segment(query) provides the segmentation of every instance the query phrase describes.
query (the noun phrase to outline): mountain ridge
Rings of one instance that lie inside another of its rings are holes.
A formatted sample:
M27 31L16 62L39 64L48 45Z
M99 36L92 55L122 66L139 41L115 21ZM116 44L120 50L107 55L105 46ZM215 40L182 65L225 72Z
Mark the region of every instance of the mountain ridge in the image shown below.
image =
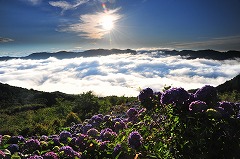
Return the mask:
M93 50L88 50L81 52L77 52L59 51L54 53L44 52L33 53L27 56L21 57L14 57L6 56L0 57L0 61L2 61L14 59L46 59L52 57L54 57L60 59L65 59L81 57L82 57L105 56L113 54L118 54L129 53L133 54L142 53L148 52L146 53L150 53L153 51L138 51L130 49L120 50L122 49L91 49ZM231 50L224 52L222 52L214 50L207 49L205 50L200 50L196 51L192 50L180 50L182 51L174 50L157 50L155 51L160 51L163 53L162 54L174 56L180 55L182 57L188 59L193 59L200 58L216 60L223 60L240 58L240 51Z

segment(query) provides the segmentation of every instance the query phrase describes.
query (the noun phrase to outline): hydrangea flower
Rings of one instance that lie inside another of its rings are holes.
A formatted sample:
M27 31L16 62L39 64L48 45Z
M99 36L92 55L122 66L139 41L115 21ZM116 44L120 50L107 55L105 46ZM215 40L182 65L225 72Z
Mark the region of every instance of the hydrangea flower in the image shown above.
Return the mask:
M98 129L92 128L87 131L87 135L93 137L93 138L97 138L99 135L99 131L97 130Z
M27 140L24 146L26 150L30 151L34 151L39 149L40 147L40 142L36 139L31 139Z
M113 157L115 157L121 152L122 148L121 144L117 144L114 148L113 155Z
M107 149L107 144L110 142L108 141L102 141L104 142L100 142L99 150L103 151Z
M117 122L114 124L114 128L115 132L120 132L118 131L125 129L123 128L127 128L126 127L125 123L121 121L122 122Z
M153 96L153 90L150 88L146 88L142 90L138 96L138 100L141 102L145 102L143 101L147 100Z
M137 112L136 108L130 108L127 112L128 117L131 117L129 118L136 116L138 114L138 110Z
M7 149L12 153L10 154L14 154L14 153L19 151L19 146L16 144L13 144L9 145Z
M73 147L68 146L64 146L60 148L59 151L59 152L63 152L64 154L64 156L71 157L79 156L79 154L75 151L71 148Z
M60 142L64 142L68 140L67 139L72 137L72 134L70 132L66 131L62 131L59 136L59 138Z
M207 109L206 114L210 117L217 119L222 117L222 114L218 111L215 109L209 108L211 109Z
M27 159L43 159L43 157L42 156L34 155L32 156L31 156Z
M88 137L88 136L84 134L80 134L75 141L75 145L77 146L82 150L84 150L85 149Z
M174 104L172 103L178 104L182 104L189 99L189 95L187 91L182 88L172 88L168 90L167 90L162 94L161 99L161 103L164 104Z
M58 155L56 153L52 152L48 152L43 155L43 159L58 159Z
M115 137L118 135L114 132L113 131L112 129L108 128L101 130L100 137L103 141L110 141Z
M197 90L195 94L194 95L195 98L202 101L206 102L209 105L214 106L215 102L216 104L217 98L217 92L215 87L209 85L205 85L205 86Z
M206 103L202 101L198 100L199 101L195 101L191 102L190 106L189 104L189 109L190 111L195 113L202 112L206 111L208 107Z
M93 127L92 124L87 124L83 126L82 127L82 133L84 134L88 133L86 132Z
M234 115L234 112L232 103L224 101L219 103L219 107L223 108L225 111L231 115Z
M19 135L20 136L13 136L6 142L9 144L18 144L18 142L24 142L24 140L25 140L23 136Z
M140 132L134 131L132 132L131 132L128 138L128 143L130 146L131 147L135 149L138 149L142 144L142 136L138 133Z
M0 158L5 158L5 156L6 156L4 152L0 150Z
M109 115L105 115L103 118L103 120L104 122L111 121L111 116Z

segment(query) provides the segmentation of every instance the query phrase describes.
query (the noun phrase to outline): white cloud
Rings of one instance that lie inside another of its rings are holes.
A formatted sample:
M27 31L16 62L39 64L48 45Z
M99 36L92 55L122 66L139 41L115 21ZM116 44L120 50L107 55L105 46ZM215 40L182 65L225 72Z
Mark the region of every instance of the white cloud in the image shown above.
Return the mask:
M37 5L41 3L43 1L41 0L26 0L33 5Z
M216 86L234 77L240 73L240 59L236 60L230 60L220 61L200 59L187 60L177 56L166 56L156 57L156 53L148 53L144 54L136 54L138 55L124 54L95 57L84 57L80 58L59 60L54 58L50 58L45 60L24 60L18 59L6 61L0 61L0 82L16 86L44 91L59 91L71 94L77 94L89 91L93 91L100 96L114 95L137 96L139 93L139 88L151 87L156 91L161 91L165 85L177 87L183 87L186 89L199 88L206 84Z
M115 23L120 19L122 18L122 14L121 16L118 12L120 9L121 8L117 8L113 10L109 10L106 12L98 12L94 14L89 14L81 15L80 18L79 23L72 24L63 28L62 28L58 31L69 32L73 32L78 34L78 35L83 37L87 39L102 39L104 35L108 33L110 31L106 31L106 29L102 28L101 24L103 23L103 17L109 16L112 20L114 24Z
M0 43L5 43L15 41L12 39L8 38L0 37Z
M61 12L63 15L64 11L77 8L79 6L88 2L90 0L76 0L75 3L70 3L66 1L50 1L49 4L54 7L58 7L62 9L62 12Z

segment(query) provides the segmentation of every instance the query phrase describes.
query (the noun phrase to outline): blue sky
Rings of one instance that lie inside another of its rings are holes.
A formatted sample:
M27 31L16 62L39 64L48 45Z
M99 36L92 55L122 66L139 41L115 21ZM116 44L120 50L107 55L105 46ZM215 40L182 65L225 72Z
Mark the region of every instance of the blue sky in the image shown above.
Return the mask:
M118 48L122 49L129 48L135 49L144 48L171 48L180 50L185 49L193 49L240 50L240 0L141 0L60 0L0 0L0 55L3 56L9 55L10 56L16 55L21 56L35 52L46 51L53 52L61 50L71 50L76 51L97 48ZM113 26L110 30L102 25L102 20L107 16L111 16L111 22Z

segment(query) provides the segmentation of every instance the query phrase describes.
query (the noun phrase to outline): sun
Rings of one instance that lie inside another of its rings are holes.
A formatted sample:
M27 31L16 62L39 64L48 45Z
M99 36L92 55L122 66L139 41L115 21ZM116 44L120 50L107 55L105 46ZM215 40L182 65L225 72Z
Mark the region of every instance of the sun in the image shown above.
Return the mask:
M107 31L110 31L114 29L114 17L111 15L104 15L101 19L101 23L100 23L103 29Z

